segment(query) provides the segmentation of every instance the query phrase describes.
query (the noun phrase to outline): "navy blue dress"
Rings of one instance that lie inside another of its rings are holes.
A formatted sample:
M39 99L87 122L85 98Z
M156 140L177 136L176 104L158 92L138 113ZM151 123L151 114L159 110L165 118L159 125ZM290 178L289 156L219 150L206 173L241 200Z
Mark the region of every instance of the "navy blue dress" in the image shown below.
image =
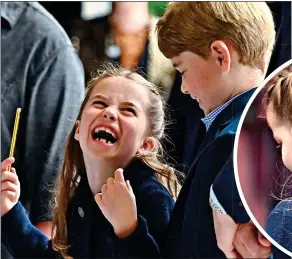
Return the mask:
M292 253L292 197L291 199L287 199L280 202L273 210L270 214L268 218L267 225L266 229L268 234L280 245L287 250ZM284 258L291 258L279 250L275 247L273 247L273 259Z
M136 199L138 215L138 226L134 232L128 237L123 239L118 239L115 235L112 226L103 215L95 201L90 189L87 178L85 173L81 176L81 180L71 203L68 209L67 218L68 244L72 246L68 249L68 255L78 258L111 258L115 257L132 258L147 258L160 257L160 251L163 246L166 239L166 231L169 219L174 205L174 201L168 191L157 179L153 170L138 160L134 160L124 171L124 176L126 180L130 180ZM57 257L58 255L52 248L51 241L45 235L32 225L22 205L19 201L16 206L2 218L2 236L16 258L48 258Z

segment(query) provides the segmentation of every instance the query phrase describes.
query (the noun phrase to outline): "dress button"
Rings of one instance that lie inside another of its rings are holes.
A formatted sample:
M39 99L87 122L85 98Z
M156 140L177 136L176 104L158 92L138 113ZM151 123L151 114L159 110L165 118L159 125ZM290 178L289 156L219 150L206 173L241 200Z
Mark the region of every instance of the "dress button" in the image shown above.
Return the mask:
M84 212L82 208L80 207L78 207L78 212L81 218L82 217L83 219L84 215Z

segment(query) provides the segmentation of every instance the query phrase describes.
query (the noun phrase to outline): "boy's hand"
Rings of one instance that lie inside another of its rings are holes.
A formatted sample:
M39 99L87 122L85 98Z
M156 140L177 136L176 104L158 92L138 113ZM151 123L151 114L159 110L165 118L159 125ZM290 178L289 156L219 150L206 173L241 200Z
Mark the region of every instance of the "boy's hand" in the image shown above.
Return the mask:
M20 195L20 181L19 183L18 177L14 168L11 168L11 172L7 171L6 170L7 167L13 163L14 163L15 159L12 157L10 157L1 162L1 217L11 210L16 204L18 202Z
M270 256L271 252L271 244L268 240L264 238L252 222L251 221L249 222L244 224L240 224L237 231L234 242L235 247L239 254L244 258L267 258Z
M114 231L118 238L124 238L128 236L136 229L137 225L137 215L136 202L134 194L130 185L129 181L125 182L123 174L123 169L117 169L115 173L115 177L113 179L112 177L108 178L106 184L102 185L101 192L95 195L95 199L102 212L109 222L110 222L114 229Z
M238 226L229 215L224 215L221 213L213 210L213 215L214 225L218 247L222 250L227 258L242 258L235 249L233 242L237 229Z

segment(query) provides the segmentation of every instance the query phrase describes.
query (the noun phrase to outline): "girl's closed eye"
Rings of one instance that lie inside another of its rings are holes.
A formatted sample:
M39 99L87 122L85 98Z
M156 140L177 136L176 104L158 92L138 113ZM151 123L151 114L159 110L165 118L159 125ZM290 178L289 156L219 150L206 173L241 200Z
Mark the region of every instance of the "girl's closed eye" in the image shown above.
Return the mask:
M132 113L135 117L137 115L136 111L132 108L128 107L124 108L123 108L120 110L127 112L128 113Z
M107 107L107 104L104 102L99 100L95 100L93 103L93 105L99 107L99 108L103 108Z

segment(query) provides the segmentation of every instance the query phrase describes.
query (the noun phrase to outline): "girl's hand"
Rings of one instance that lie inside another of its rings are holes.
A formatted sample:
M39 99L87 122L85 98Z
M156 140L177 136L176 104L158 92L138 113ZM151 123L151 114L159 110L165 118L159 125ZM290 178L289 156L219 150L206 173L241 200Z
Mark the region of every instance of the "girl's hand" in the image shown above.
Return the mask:
M103 214L113 227L114 231L118 238L124 238L130 235L136 229L137 225L137 213L135 196L129 182L124 180L123 169L117 169L115 172L115 176L108 178L106 184L102 185L101 192L95 195L95 199L97 203Z
M1 217L11 210L16 204L18 202L20 195L20 183L18 179L18 177L14 168L11 168L11 172L5 170L9 165L13 164L15 160L13 157L10 157L1 162Z

